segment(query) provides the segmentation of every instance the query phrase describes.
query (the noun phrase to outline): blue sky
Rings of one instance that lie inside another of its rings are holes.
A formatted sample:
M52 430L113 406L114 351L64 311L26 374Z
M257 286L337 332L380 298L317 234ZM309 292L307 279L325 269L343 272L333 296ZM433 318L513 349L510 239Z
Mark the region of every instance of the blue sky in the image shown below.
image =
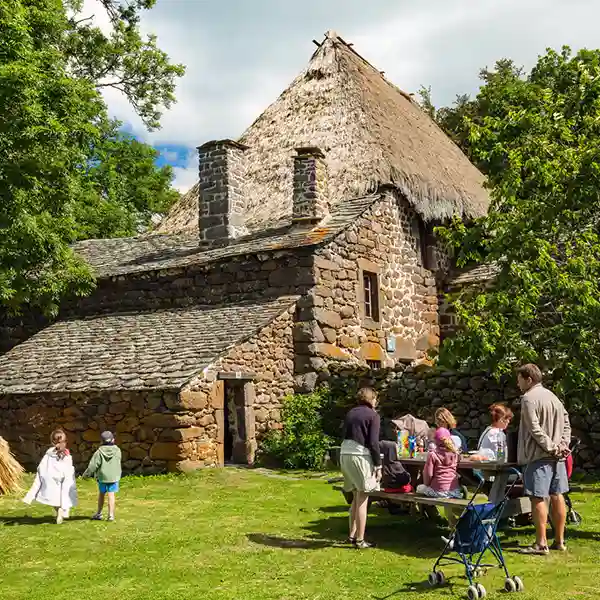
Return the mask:
M386 74L389 79L407 92L416 92L421 85L432 86L435 104L450 104L457 94L477 92L479 70L505 56L529 68L546 48L568 44L575 48L600 46L597 30L600 19L600 1L593 0L368 0L305 0L301 3L281 0L158 0L155 7L142 18L142 29L158 36L159 45L174 61L186 64L187 74L180 80L176 94L179 101L163 116L161 130L148 133L125 99L112 90L105 95L111 113L124 122L138 138L154 145L161 153L161 161L175 166L175 186L184 191L196 182L196 147L210 139L230 137L237 138L282 91L305 66L314 50L313 39L321 40L326 30L334 29L361 54ZM84 12L95 16L99 26L107 26L97 0L85 0Z

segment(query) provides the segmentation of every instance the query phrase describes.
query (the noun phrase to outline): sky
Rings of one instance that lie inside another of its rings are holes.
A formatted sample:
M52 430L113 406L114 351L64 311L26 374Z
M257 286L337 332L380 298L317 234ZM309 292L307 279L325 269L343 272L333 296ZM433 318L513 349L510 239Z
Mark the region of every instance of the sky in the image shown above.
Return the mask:
M557 49L566 44L575 49L600 47L600 0L364 0L157 0L156 7L144 13L141 24L144 32L157 34L159 46L176 62L186 65L186 75L179 80L176 94L178 101L162 118L160 130L148 132L127 102L118 92L108 91L105 95L111 114L125 123L124 127L140 139L155 146L160 152L159 164L172 164L175 174L174 185L183 192L196 182L196 147L212 139L237 138L305 67L315 49L312 39L321 41L328 30L334 30L360 54L384 73L388 79L409 93L416 93L422 85L432 88L434 104L441 106L450 104L458 94L478 92L478 71L502 58L512 58L517 64L530 68L548 46ZM102 27L106 21L96 0L86 0L84 8Z

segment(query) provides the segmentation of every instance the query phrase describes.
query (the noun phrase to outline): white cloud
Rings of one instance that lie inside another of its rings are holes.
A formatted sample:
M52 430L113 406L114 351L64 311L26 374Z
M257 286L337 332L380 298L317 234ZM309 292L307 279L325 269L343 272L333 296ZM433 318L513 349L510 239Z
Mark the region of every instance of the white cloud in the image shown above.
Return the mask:
M184 145L191 149L210 139L238 136L283 90L306 64L315 48L310 41L314 38L320 40L325 30L334 29L368 60L385 72L388 78L408 92L416 92L421 84L432 87L434 100L440 105L450 103L456 94L477 91L479 70L506 56L529 68L548 46L557 48L566 43L576 48L597 45L597 25L600 15L600 3L595 0L432 0L425 2L405 0L305 0L301 8L295 3L278 0L230 0L220 3L203 0L158 0L156 7L145 15L142 24L145 31L157 33L159 46L167 52L173 61L184 63L188 69L177 90L178 102L162 117L162 130L148 133L126 100L119 93L108 90L105 95L112 113L130 125L135 133L150 143ZM177 169L177 185L182 188L195 182L195 152L190 166ZM95 4L98 0L86 0L86 6Z
M188 158L186 165L181 167L174 167L173 170L174 176L173 187L182 193L185 192L195 184L198 178L198 171L197 156L195 152L191 152Z

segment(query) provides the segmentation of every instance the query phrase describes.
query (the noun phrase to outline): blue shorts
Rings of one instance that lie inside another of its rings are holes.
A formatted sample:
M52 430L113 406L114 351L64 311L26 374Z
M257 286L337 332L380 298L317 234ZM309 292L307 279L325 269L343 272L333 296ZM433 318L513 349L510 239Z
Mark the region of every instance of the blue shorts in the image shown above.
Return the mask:
M117 482L105 483L107 482L98 482L98 486L100 493L117 492L119 491L119 483Z
M540 460L527 465L524 470L523 475L525 494L533 497L546 499L553 495L566 494L569 490L569 485L565 462L553 460Z

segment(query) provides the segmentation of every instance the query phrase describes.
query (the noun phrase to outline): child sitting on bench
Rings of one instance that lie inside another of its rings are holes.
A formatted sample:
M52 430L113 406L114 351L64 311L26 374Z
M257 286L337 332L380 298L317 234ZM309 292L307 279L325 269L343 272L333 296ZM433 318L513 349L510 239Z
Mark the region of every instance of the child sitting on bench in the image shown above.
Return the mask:
M406 471L398 457L397 446L397 442L387 441L380 441L380 452L383 456L382 463L382 473L381 488L386 492L390 492L405 493L412 492L412 487L410 483L411 478L409 473Z
M435 447L429 450L423 473L423 484L417 486L416 494L437 498L460 498L464 495L459 483L457 469L459 457L457 450L451 439L451 435L448 429L439 426L435 433Z

